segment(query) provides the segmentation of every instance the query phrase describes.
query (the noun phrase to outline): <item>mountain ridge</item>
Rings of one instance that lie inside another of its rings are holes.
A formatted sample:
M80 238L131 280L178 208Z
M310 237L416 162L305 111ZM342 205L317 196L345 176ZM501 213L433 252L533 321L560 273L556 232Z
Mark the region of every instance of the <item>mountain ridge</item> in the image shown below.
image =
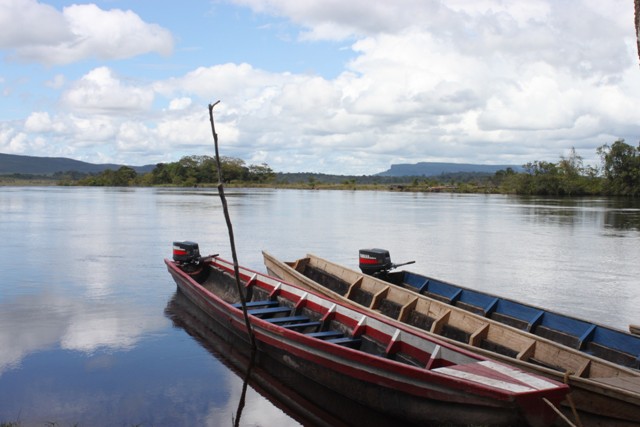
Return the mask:
M59 157L43 157L19 155L0 153L0 175L17 174L44 175L51 175L57 172L66 172L71 171L87 173L100 173L107 169L116 170L123 166L127 166L132 168L138 173L146 173L152 171L156 165L133 166L114 164L95 164L67 158Z
M146 173L151 172L157 164L152 164L140 166L134 166L114 164L95 164L62 157L43 157L7 154L0 153L0 175L19 174L42 175L52 175L58 172L67 172L71 171L85 173L100 173L107 169L116 170L123 166L131 167L138 173ZM493 174L499 170L510 168L519 173L524 169L518 165L489 165L462 163L423 162L412 164L394 164L386 171L371 175L385 177L420 176L437 176L445 174L466 173L482 173Z
M500 170L505 170L509 168L517 172L524 171L521 165L490 165L463 163L427 162L419 162L414 164L392 164L390 168L386 171L376 174L378 176L436 176L444 174L467 173L486 173L493 174Z

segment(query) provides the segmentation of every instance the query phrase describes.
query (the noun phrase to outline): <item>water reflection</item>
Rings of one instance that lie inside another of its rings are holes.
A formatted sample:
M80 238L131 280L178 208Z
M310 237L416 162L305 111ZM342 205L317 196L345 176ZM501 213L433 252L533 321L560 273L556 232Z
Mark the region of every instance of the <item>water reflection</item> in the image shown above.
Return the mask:
M169 302L165 311L176 327L183 329L201 345L239 377L243 379L243 391L236 397L239 403L234 416L233 425L248 425L247 421L239 422L242 416L251 416L256 412L252 406L255 399L247 399L248 406L244 407L244 395L248 386L269 400L275 408L279 408L299 423L306 426L355 426L364 425L376 427L397 426L399 421L382 414L376 413L301 376L259 353L253 366L250 362L250 347L245 341L239 340L222 326L213 320L178 291ZM262 411L266 408L259 408L262 425L276 425L263 420L271 418Z
M19 366L22 359L32 353L57 348L89 353L99 350L124 350L132 348L142 336L165 328L165 320L150 313L146 315L133 305L101 303L54 292L44 291L36 294L20 295L0 302L0 356L0 376L8 369Z
M161 260L170 255L172 240L197 240L204 253L220 252L229 259L227 232L216 189L0 188L0 423L20 419L23 427L54 421L59 425L230 425L237 410L244 376L230 371L182 329L174 329L163 312L176 288ZM230 189L227 193L241 264L263 272L262 248L286 259L296 259L308 252L357 268L357 249L374 246L390 249L395 262L416 259L414 271L624 329L640 319L637 279L640 274L640 200L522 198L502 196L325 191ZM282 427L312 422L302 418L298 422L255 391L261 387L250 381L241 425L277 425ZM345 399L314 404L328 409Z
M586 224L599 224L603 229L626 230L640 230L640 201L632 198L551 198L529 197L517 197L517 205L519 210L537 222L555 224L560 226Z

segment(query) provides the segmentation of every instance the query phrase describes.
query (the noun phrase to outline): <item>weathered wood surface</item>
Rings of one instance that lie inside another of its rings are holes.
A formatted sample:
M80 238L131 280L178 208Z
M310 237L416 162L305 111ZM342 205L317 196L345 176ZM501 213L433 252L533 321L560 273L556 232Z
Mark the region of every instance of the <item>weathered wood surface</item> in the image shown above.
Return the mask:
M361 294L365 292L372 295L384 294L384 298L372 298L366 308L389 316L390 312L380 309L387 305L397 305L401 307L393 318L409 325L437 335L442 339L463 346L476 352L542 375L558 380L565 381L572 387L572 399L580 413L609 417L606 425L633 425L640 422L640 371L623 367L504 324L414 292L408 289L392 286L385 282L311 255L291 263L285 263L263 251L264 261L269 273L284 280L351 304L357 304L355 288ZM302 274L308 267L323 271L330 276L343 282L346 290L343 294L334 292ZM604 425L600 420L590 423L588 417L582 421L584 425ZM429 320L424 324L418 323L417 318Z

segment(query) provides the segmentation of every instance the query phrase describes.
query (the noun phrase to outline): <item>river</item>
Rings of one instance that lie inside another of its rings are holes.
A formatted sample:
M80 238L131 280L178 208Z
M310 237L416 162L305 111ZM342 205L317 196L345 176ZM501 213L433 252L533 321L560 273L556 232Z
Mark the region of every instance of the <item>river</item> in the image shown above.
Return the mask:
M150 425L158 426L231 425L238 415L238 400L244 381L223 355L231 350L211 344L177 313L174 305L176 288L162 261L171 255L173 240L198 241L202 254L217 253L230 260L228 234L217 189L0 187L0 422L16 422L22 426L65 425L109 426ZM240 264L264 272L261 249L288 261L310 252L357 269L359 248L388 248L395 263L416 260L411 270L451 282L523 301L625 330L630 323L640 323L640 201L602 198L526 198L513 196L380 192L253 189L226 189ZM310 423L255 384L249 387L240 425L293 426Z

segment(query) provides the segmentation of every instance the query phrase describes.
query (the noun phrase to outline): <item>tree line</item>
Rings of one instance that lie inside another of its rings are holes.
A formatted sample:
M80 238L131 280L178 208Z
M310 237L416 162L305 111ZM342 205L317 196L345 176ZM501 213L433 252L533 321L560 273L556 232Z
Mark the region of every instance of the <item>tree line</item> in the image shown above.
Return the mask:
M534 161L523 165L524 172L517 172L509 168L492 174L478 173L466 173L450 174L431 177L384 177L375 175L365 176L344 176L304 173L275 173L266 163L247 166L243 160L231 157L221 157L222 182L246 185L268 185L276 187L367 189L389 189L405 191L445 191L502 193L528 195L567 196L601 195L624 196L640 196L640 144L636 147L627 144L622 138L610 145L606 144L596 149L602 164L598 166L585 165L582 158L573 148L567 157L561 157L558 162ZM140 174L126 165L116 170L106 170L101 173L82 177L69 173L59 175L64 185L121 186L190 186L209 185L219 182L216 160L209 156L187 156L174 163L159 163L150 173Z
M498 171L490 181L502 192L529 195L572 196L593 195L640 196L640 143L637 148L628 144L622 138L610 145L606 144L596 149L601 161L600 167L584 165L583 160L573 149L567 157L562 157L558 163L539 161L530 162L524 165L525 173L516 173L511 170Z
M132 168L123 166L115 171L108 169L98 174L89 175L79 179L68 180L63 184L94 186L160 186L164 185L173 186L191 187L200 185L217 183L219 179L217 163L212 156L185 156L176 162L168 163L158 163L150 173L139 174ZM220 160L223 182L264 183L274 180L275 174L267 164L247 166L243 160L236 158L223 156Z

